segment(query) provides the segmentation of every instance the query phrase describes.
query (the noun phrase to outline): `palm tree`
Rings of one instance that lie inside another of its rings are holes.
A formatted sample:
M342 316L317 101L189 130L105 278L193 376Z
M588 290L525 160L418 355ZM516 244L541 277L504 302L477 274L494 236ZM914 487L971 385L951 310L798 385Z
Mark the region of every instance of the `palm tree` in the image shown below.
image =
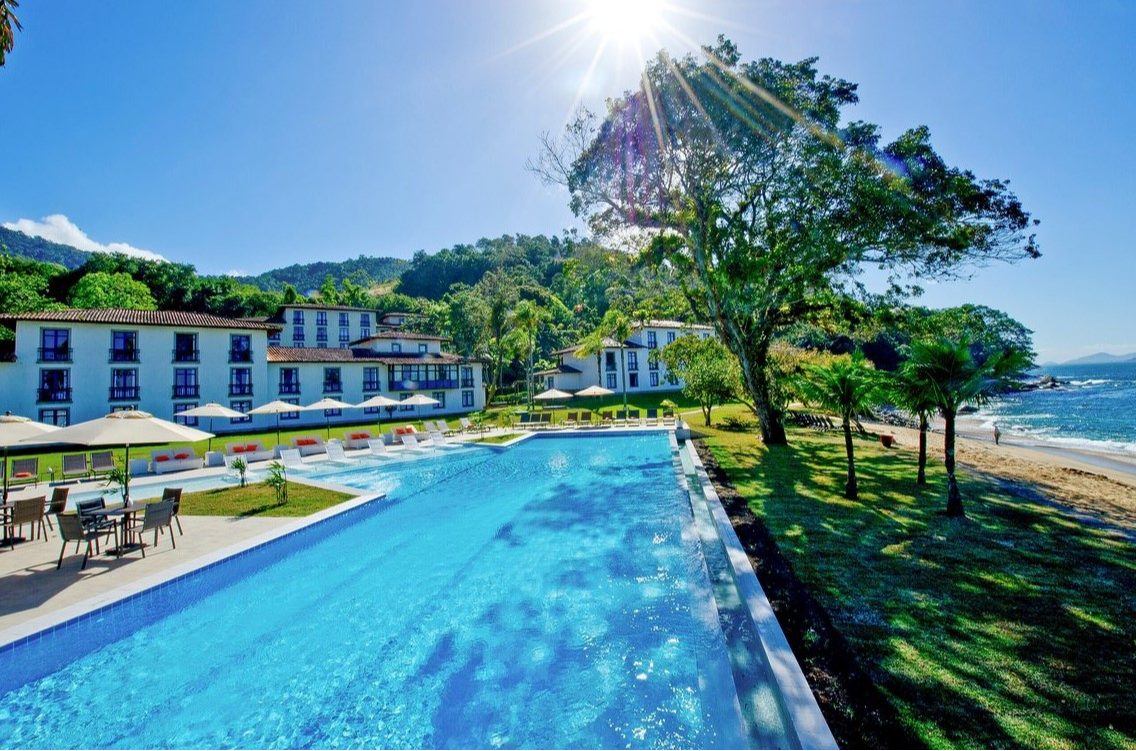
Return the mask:
M0 66L4 66L6 54L11 52L14 46L14 38L13 27L17 30L23 29L13 9L19 6L18 0L0 0Z
M947 474L948 492L946 513L950 517L966 516L955 474L955 461L956 419L959 408L966 404L981 405L998 393L1030 365L1028 354L1012 348L991 356L981 364L973 358L969 343L939 340L912 343L907 369L920 390L927 393L944 419L945 465Z
M930 416L938 410L933 390L921 383L913 370L911 362L907 360L891 382L890 397L898 406L917 417L919 425L919 438L917 484L926 485L927 438Z
M526 379L527 400L529 409L533 408L533 389L532 378L537 334L544 317L543 312L535 303L529 300L521 300L514 308L509 317L511 326L519 338L521 352L526 355L527 360Z
M825 366L806 366L806 375L801 384L801 390L807 401L840 415L844 433L848 467L848 476L845 488L845 498L856 500L858 496L851 423L860 414L865 412L880 401L882 396L882 383L880 377L861 354L857 354L851 358L841 358Z

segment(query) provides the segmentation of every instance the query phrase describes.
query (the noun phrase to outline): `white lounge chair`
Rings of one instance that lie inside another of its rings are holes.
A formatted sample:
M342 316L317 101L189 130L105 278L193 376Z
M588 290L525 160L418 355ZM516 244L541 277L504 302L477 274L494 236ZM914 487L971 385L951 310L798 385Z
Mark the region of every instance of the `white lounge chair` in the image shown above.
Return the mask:
M307 465L303 462L300 449L280 449L280 459L286 469L295 470L301 470L305 469Z
M422 452L430 449L421 445L420 445L414 433L401 433L399 438L403 445L405 450Z
M374 439L366 441L371 453L372 457L388 460L397 458L392 452L388 451L385 442L381 439Z
M451 428L444 419L440 419L435 422L439 432L447 436L456 434L462 431Z
M454 449L461 448L460 444L448 441L446 439L441 432L436 430L429 433L429 437L434 447L438 449Z
M346 457L342 444L328 442L326 446L327 457L329 462L343 464L354 464L355 460Z

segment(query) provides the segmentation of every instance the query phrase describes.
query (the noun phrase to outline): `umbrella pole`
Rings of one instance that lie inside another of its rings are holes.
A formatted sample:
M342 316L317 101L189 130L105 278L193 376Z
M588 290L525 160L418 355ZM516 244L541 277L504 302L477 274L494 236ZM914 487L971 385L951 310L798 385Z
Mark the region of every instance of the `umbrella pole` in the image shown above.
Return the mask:
M8 447L4 446L3 463L3 502L7 503L9 495L8 472Z
M276 421L277 445L281 445L280 430L280 413L276 413Z
M207 452L211 452L211 445L212 435L208 441ZM212 427L212 423L213 417L210 417L209 420L210 433L213 433Z
M129 491L130 475L130 445L126 443L125 450L125 464L124 468L125 472L123 490L124 507L130 505Z

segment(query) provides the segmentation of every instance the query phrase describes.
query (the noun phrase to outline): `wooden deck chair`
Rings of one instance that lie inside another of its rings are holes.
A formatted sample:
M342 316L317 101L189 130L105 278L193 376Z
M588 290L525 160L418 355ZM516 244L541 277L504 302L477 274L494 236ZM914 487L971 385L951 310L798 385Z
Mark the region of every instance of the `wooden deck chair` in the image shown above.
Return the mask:
M62 540L61 552L57 564L57 570L60 569L67 546L72 541L76 542L76 554L80 543L86 542L87 546L80 570L84 570L91 552L92 544L98 549L98 537L105 532L98 530L89 530L85 528L79 516L75 514L59 514L56 519ZM105 533L109 535L109 530Z
M173 501L160 501L146 505L142 521L136 521L131 531L140 536L151 530L155 533L153 547L157 546L159 532L164 528L170 528L173 515ZM139 548L142 553L142 557L145 558L145 543L139 540ZM174 549L176 549L176 540L171 531L171 542Z
M39 458L12 459L11 463L11 469L8 476L8 485L25 484L31 484L35 487L38 487L39 475Z
M112 451L91 452L90 468L89 472L92 477L106 474L115 469L114 455Z
M578 412L568 412L565 421L565 425L571 427L575 427L578 422Z
M637 427L641 423L640 410L629 410L627 419L629 424Z
M602 424L609 425L613 423L613 417L611 411L602 411L601 416Z
M579 423L586 425L590 425L592 422L592 413L589 411L581 411L580 416Z
M617 427L623 427L627 426L627 411L623 410L617 410L615 414L614 425Z
M46 496L16 500L8 523L12 528L13 534L9 539L10 546L14 551L15 541L19 535L16 531L18 527L21 534L23 525L30 524L32 539L37 536L37 523L46 543L47 532L44 520L44 515Z
M657 426L659 422L658 417L658 409L647 409L646 412L645 424L649 426Z
M58 487L53 489L52 497L45 512L45 520L49 528L54 530L51 519L54 516L62 513L66 508L70 488L64 487Z
M518 425L520 427L528 427L530 424L530 414L526 412L520 414L520 419Z
M62 456L62 470L61 475L64 480L74 477L86 478L90 476L90 471L86 454L72 454Z
M676 426L676 420L673 412L669 411L664 411L662 419L662 424L665 426Z
M176 523L179 533L185 536L180 523L180 515L179 517L181 499L183 488L164 488L161 500L164 502L172 502L172 520Z

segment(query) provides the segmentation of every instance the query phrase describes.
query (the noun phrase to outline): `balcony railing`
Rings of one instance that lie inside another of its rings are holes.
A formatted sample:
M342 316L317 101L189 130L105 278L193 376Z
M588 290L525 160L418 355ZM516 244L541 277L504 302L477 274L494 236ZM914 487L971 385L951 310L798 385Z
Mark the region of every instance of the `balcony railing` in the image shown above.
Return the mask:
M461 388L474 388L474 380L471 376L470 378L461 378Z
M139 387L135 386L129 386L127 387L109 387L109 401L139 400Z
M72 402L72 388L52 388L46 389L42 388L37 390L37 401L41 403L52 402Z
M173 352L173 362L199 362L199 349L175 349Z
M245 363L252 362L252 350L231 350L229 352L229 363Z
M38 348L38 362L72 362L72 351L70 347L65 346L63 347Z
M200 394L200 385L175 385L173 388L173 398L199 398Z
M139 362L140 350L136 348L110 348L109 355L110 362Z
M381 391L381 382L376 380L372 381L363 381L363 391Z
M323 384L323 393L342 393L343 387L341 382L331 382L325 381Z
M458 379L442 379L440 380L394 380L388 381L388 391L404 391L434 389L449 389L458 388Z
M292 383L282 383L279 384L278 394L283 395L291 395L300 393L300 385L298 382Z
M253 388L252 384L229 384L229 396L253 396Z

